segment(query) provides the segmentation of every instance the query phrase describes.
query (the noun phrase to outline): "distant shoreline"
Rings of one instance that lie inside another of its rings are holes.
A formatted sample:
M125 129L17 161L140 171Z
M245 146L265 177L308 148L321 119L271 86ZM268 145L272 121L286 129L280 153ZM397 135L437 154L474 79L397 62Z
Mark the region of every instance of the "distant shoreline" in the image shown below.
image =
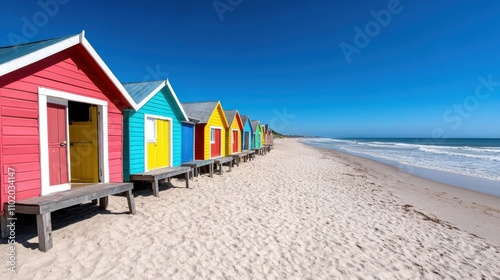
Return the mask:
M304 144L315 148L324 149L367 159L390 166L402 172L440 183L463 189L465 189L493 196L500 197L500 181L491 180L483 178L476 177L438 170L405 164L395 161L360 153L341 151L337 149L318 147L309 143L301 141L300 142ZM374 138L365 138L368 139L376 139Z

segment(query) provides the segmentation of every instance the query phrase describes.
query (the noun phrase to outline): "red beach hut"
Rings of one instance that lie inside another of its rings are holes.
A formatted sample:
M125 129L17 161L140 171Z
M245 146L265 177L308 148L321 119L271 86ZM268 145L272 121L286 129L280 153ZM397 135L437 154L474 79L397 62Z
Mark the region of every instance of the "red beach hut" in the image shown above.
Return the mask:
M7 201L9 180L15 177L15 199L19 200L69 189L73 183L106 183L123 181L123 109L132 108L131 97L89 43L83 33L77 35L0 48L0 128L2 132L0 139L0 165L2 169L0 199L1 206Z

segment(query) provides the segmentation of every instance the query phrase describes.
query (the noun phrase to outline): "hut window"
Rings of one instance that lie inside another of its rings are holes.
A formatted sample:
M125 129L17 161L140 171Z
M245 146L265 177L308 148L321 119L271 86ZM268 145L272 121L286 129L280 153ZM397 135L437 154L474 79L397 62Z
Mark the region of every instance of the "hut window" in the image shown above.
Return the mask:
M154 118L146 118L146 141L149 142L156 142L156 122Z
M211 144L214 144L215 142L215 129L211 129L211 134L210 138Z

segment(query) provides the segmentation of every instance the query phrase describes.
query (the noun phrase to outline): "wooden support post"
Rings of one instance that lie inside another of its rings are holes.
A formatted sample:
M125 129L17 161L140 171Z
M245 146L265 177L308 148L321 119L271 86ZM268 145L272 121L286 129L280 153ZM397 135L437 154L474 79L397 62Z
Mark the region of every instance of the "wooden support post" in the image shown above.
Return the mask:
M221 163L218 164L219 168L219 175L222 175L223 173L223 164Z
M129 210L130 214L135 215L136 213L135 202L134 197L132 193L132 190L129 190L125 193L128 201Z
M159 197L159 184L158 179L155 178L152 182L152 187L154 196Z
M103 210L106 210L108 205L109 200L108 197L109 196L107 196L99 198L99 208Z
M189 173L191 172L189 172L185 173L186 188L189 188Z
M39 244L39 250L43 252L47 252L49 250L53 247L52 236L51 214L50 212L42 214L38 214L36 215Z
M209 165L209 177L212 178L213 178L213 174L214 164L212 163L210 164Z
M5 238L7 238L9 235L9 228L7 227L9 219L10 218L11 218L10 212L8 210L8 204L4 204L4 214L0 216L0 221L1 235L2 239Z

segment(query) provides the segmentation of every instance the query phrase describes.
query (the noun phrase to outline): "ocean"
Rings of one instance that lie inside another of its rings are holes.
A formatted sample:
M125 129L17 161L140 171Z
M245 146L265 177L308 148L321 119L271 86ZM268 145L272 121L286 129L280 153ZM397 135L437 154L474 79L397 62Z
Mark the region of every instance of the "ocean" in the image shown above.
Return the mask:
M374 160L394 166L405 172L436 181L485 193L500 196L500 139L425 139L415 138L347 139L312 138L301 141L312 146L331 149Z

